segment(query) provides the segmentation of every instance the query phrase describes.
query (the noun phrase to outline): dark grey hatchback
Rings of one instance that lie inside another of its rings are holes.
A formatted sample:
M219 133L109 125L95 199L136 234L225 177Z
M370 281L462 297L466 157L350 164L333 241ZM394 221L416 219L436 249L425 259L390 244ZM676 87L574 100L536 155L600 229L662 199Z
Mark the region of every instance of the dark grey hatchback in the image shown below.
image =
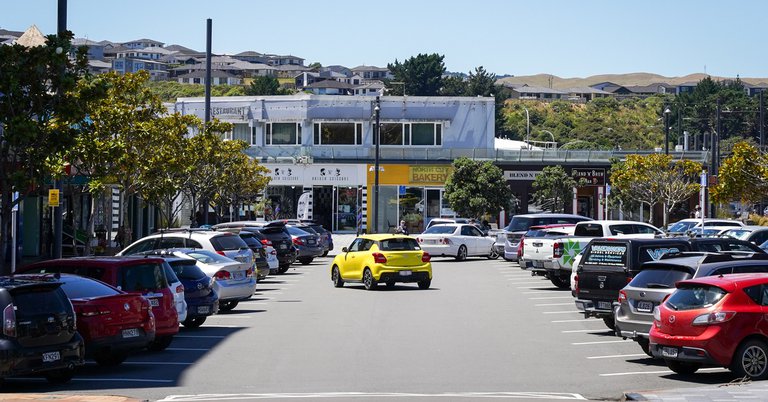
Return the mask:
M44 375L50 383L64 383L71 379L76 367L84 364L84 344L83 339L76 330L76 317L71 303L61 287L61 282L52 277L30 278L19 279L11 277L0 277L0 309L2 309L2 334L0 334L0 378L22 375Z

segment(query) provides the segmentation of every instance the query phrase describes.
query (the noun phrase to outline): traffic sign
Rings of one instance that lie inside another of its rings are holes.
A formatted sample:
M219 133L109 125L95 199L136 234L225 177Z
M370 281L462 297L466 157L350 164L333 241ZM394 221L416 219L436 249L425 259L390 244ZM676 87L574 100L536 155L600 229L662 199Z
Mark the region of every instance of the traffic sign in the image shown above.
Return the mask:
M48 198L48 202L50 207L59 207L59 203L60 190L58 189L49 189Z

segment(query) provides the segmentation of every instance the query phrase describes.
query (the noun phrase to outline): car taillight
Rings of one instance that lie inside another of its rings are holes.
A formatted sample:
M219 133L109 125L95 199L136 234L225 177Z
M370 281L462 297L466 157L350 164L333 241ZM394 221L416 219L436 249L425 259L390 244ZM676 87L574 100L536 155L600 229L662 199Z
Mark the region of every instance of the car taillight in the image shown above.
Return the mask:
M519 246L518 244L517 255L518 257L522 257L524 253L524 239L525 237L523 236L520 241Z
M421 260L426 263L426 262L430 262L431 258L431 256L427 251L423 252Z
M372 255L374 258L374 262L377 263L383 264L387 262L387 258L381 253L375 252L377 253L372 253Z
M112 313L106 306L90 305L85 305L81 310L81 315L85 317L89 317L101 315L106 315Z
M217 249L216 253L222 256L226 256L224 252L222 251L218 251Z
M225 270L219 270L221 271L217 271L214 275L214 278L219 279L225 280L231 278L231 273Z
M560 258L563 256L564 252L564 243L560 242L555 242L553 245L553 258Z
M660 325L661 317L660 307L656 306L653 311L654 326L657 328L660 328L661 324Z
M184 289L185 290L183 285L178 285L175 290L177 294L178 293L184 293Z
M9 304L3 311L3 334L7 336L14 337L16 336L16 319L15 308L13 304Z
M440 242L446 245L450 245L451 243L450 239L448 238L442 238Z
M268 246L272 246L272 242L268 239L262 239L261 242L263 245Z
M294 245L304 245L304 241L302 239L298 238L293 238L293 241Z
M693 320L692 325L705 325L718 324L729 321L731 319L737 314L733 311L719 311L700 315Z
M246 277L252 277L253 273L253 268L248 268L246 271Z
M618 297L618 302L621 303L626 302L627 300L627 295L625 291L620 289Z

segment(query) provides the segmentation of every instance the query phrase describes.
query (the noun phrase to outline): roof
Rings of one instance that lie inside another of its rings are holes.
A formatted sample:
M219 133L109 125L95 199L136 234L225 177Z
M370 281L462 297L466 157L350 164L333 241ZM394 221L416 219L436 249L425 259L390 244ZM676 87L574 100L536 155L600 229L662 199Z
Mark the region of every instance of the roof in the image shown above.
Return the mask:
M556 89L544 87L537 87L533 86L524 85L511 88L515 91L519 93L531 93L552 94L567 94L568 92Z
M590 87L576 87L572 88L568 88L563 90L563 91L568 93L587 94L602 94L606 95L610 94L609 92L602 90Z
M385 71L389 71L388 68L373 66L372 66L361 65L350 69L352 70L350 71Z
M143 38L144 39L140 39L123 42L123 44L128 43L138 43L142 42L147 43L152 43L162 45L165 43L149 39Z
M211 70L211 78L239 78L237 76L221 70ZM197 70L192 72L185 74L177 76L176 78L205 78L206 73L202 70Z
M89 66L95 68L111 68L112 64L109 62L107 62L99 60L89 60L88 63Z
M72 45L75 46L104 46L102 43L90 40L86 38L74 38L72 41Z
M334 80L324 80L320 81L310 84L304 88L326 88L347 89L351 89L356 87L352 85Z
M199 52L180 45L174 44L173 45L165 46L164 49L177 52L184 54L196 54L201 52Z
M371 234L361 235L357 237L371 240L375 241L379 241L388 239L397 238L413 238L410 236L399 234L387 234L381 233L383 234Z
M234 55L234 56L253 57L260 57L265 56L261 54L261 53L253 51L244 51Z
M33 25L23 33L14 43L27 47L45 46L47 41L45 37L35 25Z
M104 256L94 257L82 257L66 258L42 261L23 267L20 271L27 271L33 268L59 266L104 266L133 265L148 262L152 262L159 263L163 261L158 258L142 256Z
M526 142L501 138L494 138L494 149L512 150L516 150L529 149L529 145ZM530 147L530 149L537 150L542 150L538 147Z

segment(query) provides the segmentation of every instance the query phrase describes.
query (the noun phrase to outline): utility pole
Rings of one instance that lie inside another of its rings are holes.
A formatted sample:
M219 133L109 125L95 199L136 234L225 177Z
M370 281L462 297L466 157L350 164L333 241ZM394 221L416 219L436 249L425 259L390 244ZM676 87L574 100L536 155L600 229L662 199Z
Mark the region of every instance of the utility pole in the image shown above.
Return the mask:
M204 121L205 133L208 129L208 124L211 119L211 107L210 103L211 93L211 69L212 47L212 19L208 18L206 21L206 69L205 73L204 114L205 112ZM201 203L202 213L202 224L207 225L209 212L208 214L209 205L207 199L203 199Z
M764 94L762 89L759 94L759 137L760 135L759 141L760 149L762 152L764 145L764 127L765 123L764 118Z
M719 136L721 136L721 101L718 97L716 107L716 130L712 133L711 144L711 151L712 155L711 164L711 176L713 180L717 180L718 175L719 153ZM715 218L716 216L717 208L715 203L710 201L710 217Z
M378 233L379 200L379 196L380 152L380 96L376 96L375 100L374 113L375 123L373 132L375 145L374 187L373 218L373 224L372 233Z
M53 234L54 240L52 258L57 259L62 257L63 229L63 208L61 200L64 197L60 197L59 205L53 208L53 217L52 221L53 227ZM60 38L67 29L67 0L58 0L58 10L57 33ZM63 189L63 183L61 179L56 179L53 186L61 192ZM59 72L64 75L64 70ZM14 244L15 242L15 233L14 235Z

